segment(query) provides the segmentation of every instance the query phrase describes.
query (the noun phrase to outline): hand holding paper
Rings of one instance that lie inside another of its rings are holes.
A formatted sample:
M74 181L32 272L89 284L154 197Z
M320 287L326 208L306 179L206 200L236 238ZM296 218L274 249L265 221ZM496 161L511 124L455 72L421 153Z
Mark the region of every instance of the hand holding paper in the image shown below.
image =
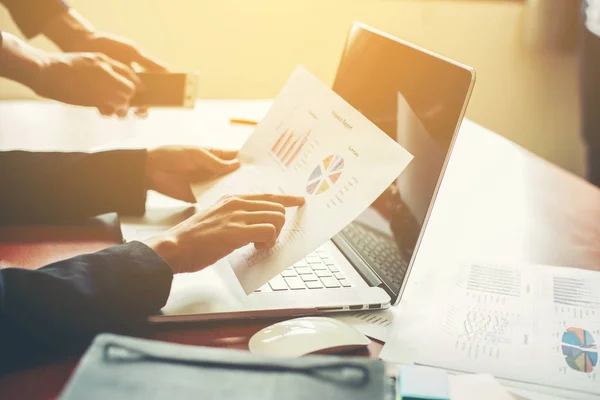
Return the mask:
M259 194L246 195L224 196L212 206L196 214L165 233L146 240L147 244L169 263L174 273L195 272L213 264L236 249L248 244L252 244L258 249L273 246L285 222L285 207L296 207L304 204L304 199L300 197L283 195Z
M200 206L209 206L226 193L276 193L306 197L306 204L296 211L287 211L285 223L274 246L267 249L258 249L251 245L235 251L227 258L246 293L251 293L289 266L320 246L346 226L374 201L404 169L412 159L411 155L372 123L304 69L300 67L295 71L274 102L272 107L239 153L239 158L243 164L239 170L216 181L196 187L194 191Z

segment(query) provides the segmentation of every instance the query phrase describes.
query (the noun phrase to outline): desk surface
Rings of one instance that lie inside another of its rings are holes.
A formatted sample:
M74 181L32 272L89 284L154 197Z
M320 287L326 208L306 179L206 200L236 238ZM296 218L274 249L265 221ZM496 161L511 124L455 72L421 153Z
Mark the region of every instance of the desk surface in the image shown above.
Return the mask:
M579 178L539 158L488 130L468 121L464 121L425 236L433 238L422 251L429 252L452 243L452 257L472 257L511 261L573 266L600 270L600 191ZM239 147L251 132L252 128L228 125L229 117L260 118L269 107L269 101L199 101L194 111L168 110L154 110L147 120L128 119L123 121L102 119L96 112L48 103L26 102L7 102L0 105L0 149L63 150L90 150L102 148L149 146L180 143L232 148ZM242 323L238 322L181 327L168 331L155 332L151 337L182 343L246 349L249 337L264 326L265 322ZM77 360L73 361L18 373L0 381L0 394L22 398L51 398L59 392ZM380 352L381 345L373 341L369 354L374 357ZM419 252L414 268L426 259ZM149 213L154 199L149 197Z

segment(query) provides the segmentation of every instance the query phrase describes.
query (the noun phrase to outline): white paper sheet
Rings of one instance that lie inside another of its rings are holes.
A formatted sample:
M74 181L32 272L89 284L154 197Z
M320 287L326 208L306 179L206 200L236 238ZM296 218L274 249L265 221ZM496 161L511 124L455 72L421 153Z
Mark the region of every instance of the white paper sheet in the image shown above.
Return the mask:
M479 400L483 399L490 400L515 400L515 397L508 392L492 375L486 374L464 374L460 375L448 375L450 391L450 398L453 400Z
M398 310L394 307L380 311L361 311L349 313L345 313L334 316L334 318L346 323L365 335L383 342L386 342L393 331L395 322L398 318L397 316Z
M200 206L210 205L224 194L247 193L280 193L306 196L306 204L301 208L288 211L285 225L275 246L266 250L257 250L251 244L233 253L227 258L246 293L250 293L331 238L369 206L404 169L413 158L410 154L362 115L300 66L293 74L276 99L266 116L255 129L238 155L244 166L239 170L215 182L194 188Z
M489 263L464 263L446 269L444 280L454 283L429 290L436 297L423 306L421 319L412 322L422 331L419 337L412 332L407 335L400 327L393 335L394 340L388 341L382 353L382 357L393 358L395 352L409 352L413 362L458 371L491 373L497 377L520 382L537 384L550 389L569 389L577 398L600 394L600 372L598 362L598 351L600 336L600 273L578 269L533 265L501 265Z

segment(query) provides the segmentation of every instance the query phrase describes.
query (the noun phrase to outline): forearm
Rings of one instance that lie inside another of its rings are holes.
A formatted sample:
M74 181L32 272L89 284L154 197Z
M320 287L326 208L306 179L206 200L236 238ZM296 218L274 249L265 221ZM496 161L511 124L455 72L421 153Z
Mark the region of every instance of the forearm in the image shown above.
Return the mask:
M37 80L47 61L46 53L27 44L13 35L3 32L0 50L0 76L18 82L35 90Z
M69 7L67 3L63 0L0 0L0 3L6 7L14 21L22 32L27 38L31 38L37 35L45 28L46 24L56 16L65 12Z
M0 171L4 171L0 176L0 187L2 191L0 198L0 223L22 223L51 222L77 219L110 212L138 215L144 213L147 184L147 155L145 150L123 150L94 153L57 153L12 151L0 153Z
M77 44L95 33L95 29L93 25L74 9L69 9L53 18L45 27L42 33L64 51L82 51Z
M99 332L108 332L132 333L145 324L147 316L163 307L169 295L172 276L171 267L148 247L137 241L92 254L84 255L52 264L35 271L11 268L0 270L0 338L0 372L17 367L13 362L22 361L34 361L47 352L62 354L80 350Z

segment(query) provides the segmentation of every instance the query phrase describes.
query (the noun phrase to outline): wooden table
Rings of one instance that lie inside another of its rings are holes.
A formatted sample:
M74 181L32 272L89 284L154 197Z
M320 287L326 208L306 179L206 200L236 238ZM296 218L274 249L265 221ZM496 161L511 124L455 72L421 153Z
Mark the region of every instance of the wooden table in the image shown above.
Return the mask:
M425 236L434 235L442 246L445 238L453 240L456 256L482 256L489 258L600 269L600 190L577 177L539 158L492 132L469 121L464 121ZM101 119L94 111L67 107L51 103L9 102L0 105L0 149L65 150L89 150L101 148L149 146L179 143L237 148L251 132L251 128L230 126L228 120L232 117L261 119L269 105L269 101L235 100L199 101L194 111L154 110L149 118L143 121L132 119L123 121ZM250 336L271 321L252 321L202 324L163 328L149 334L152 338L181 343L241 349L246 349ZM76 359L17 373L0 380L0 392L3 398L53 398L59 392L75 365ZM382 345L374 341L369 348L369 355L376 358ZM435 251L435 241L424 247L424 251ZM424 258L420 252L413 268L417 268Z

